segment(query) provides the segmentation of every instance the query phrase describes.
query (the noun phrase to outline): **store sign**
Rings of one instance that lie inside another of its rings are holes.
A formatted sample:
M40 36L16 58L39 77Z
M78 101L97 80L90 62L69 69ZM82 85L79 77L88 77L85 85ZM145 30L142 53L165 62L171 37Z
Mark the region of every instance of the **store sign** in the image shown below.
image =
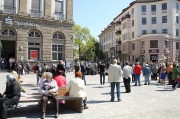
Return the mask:
M145 50L141 50L141 53L145 53Z
M164 53L168 54L169 52L169 50L164 50Z
M149 50L149 53L159 53L159 49L152 49L154 50Z
M38 25L38 24L30 22L14 21L9 17L7 18L5 18L5 23L11 25L21 26L32 27L37 27Z

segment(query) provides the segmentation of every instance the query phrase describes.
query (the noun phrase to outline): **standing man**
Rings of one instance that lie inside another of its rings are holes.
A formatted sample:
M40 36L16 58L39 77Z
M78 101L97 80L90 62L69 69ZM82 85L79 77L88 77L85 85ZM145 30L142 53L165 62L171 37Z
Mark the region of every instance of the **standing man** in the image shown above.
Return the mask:
M123 79L126 92L126 93L130 93L131 92L130 83L131 78L129 77L132 77L132 68L133 67L129 66L129 64L126 60L125 65L123 69Z
M139 86L141 86L140 81L140 76L142 69L140 65L139 66L139 62L136 62L136 64L134 68L135 80L135 85L133 86L137 86L137 81L139 84Z
M168 76L168 82L169 80L168 85L172 85L172 74L173 64L174 63L170 62L167 70Z
M145 64L145 67L143 69L143 75L145 78L145 84L143 85L147 85L147 81L149 86L150 84L150 80L151 70L149 66L147 65L149 64Z
M35 69L36 73L37 81L37 86L39 82L39 74L41 69L40 68L40 62L37 62Z
M105 82L105 65L102 61L99 66L100 76L100 84L102 85L103 84L104 86ZM103 83L102 80L102 76L103 78Z
M56 72L57 72L58 74L59 70L63 71L63 74L61 75L65 76L65 68L63 60L60 60L58 65L57 66Z
M157 80L158 67L157 64L154 63L154 64L151 69L152 71L153 76L153 80Z
M111 100L109 100L113 102L114 100L114 89L116 84L117 97L117 101L119 102L122 101L120 95L120 82L122 79L122 77L123 73L121 68L118 64L117 66L117 61L118 60L114 59L114 64L109 67L108 72L108 81L111 85Z
M9 70L13 69L12 68L12 58L10 56L9 63Z
M85 74L86 76L86 69L82 61L81 63L81 67L80 65L81 69L80 67L82 74L82 80L84 80L84 84L86 85Z

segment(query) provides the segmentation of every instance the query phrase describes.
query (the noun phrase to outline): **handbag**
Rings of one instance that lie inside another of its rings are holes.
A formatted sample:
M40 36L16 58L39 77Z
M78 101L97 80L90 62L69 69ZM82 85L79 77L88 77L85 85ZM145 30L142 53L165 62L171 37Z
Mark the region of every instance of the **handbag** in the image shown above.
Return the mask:
M178 82L180 82L180 77L176 77L175 81Z

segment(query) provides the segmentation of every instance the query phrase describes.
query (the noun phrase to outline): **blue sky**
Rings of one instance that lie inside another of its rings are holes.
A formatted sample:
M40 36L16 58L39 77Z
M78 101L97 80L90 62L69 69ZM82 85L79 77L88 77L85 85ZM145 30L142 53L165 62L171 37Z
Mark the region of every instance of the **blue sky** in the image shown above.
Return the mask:
M134 0L74 0L74 18L75 24L77 24L81 26L82 27L86 27L90 29L91 35L98 39L98 36L105 27L107 27L112 20L122 12L122 8L123 9L128 6L132 1L136 1Z

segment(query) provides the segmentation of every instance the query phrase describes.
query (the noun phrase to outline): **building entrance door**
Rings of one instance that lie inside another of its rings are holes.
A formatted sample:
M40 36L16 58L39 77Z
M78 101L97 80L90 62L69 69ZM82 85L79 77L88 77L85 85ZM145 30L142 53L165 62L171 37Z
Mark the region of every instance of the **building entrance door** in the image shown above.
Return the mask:
M15 55L15 50L16 42L15 41L11 41L1 40L2 45L1 54L1 58L5 58L5 67L6 69L9 68L9 58L11 57L12 58L16 58Z

